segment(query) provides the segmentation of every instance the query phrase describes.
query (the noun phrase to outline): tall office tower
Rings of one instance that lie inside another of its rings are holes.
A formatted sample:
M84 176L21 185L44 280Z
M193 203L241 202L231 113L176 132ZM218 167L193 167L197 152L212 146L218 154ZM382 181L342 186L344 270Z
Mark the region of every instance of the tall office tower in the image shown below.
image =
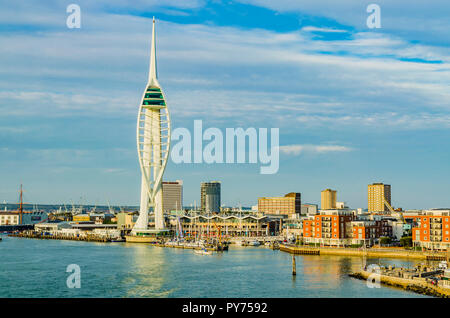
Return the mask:
M337 192L336 190L326 189L322 191L321 192L321 209L324 210L336 209L336 204Z
M147 85L142 97L139 109L137 124L137 146L140 169L142 174L141 187L141 196L139 216L132 231L132 235L141 235L152 231L148 229L148 212L151 207L155 214L155 231L164 230L164 223L162 201L162 188L161 184L163 175L168 159L170 148L170 118L163 91L157 79L156 53L155 34L155 20L153 17L153 25L151 45L150 64L149 76Z
M174 210L178 211L183 209L183 182L180 180L173 182L162 181L163 204L163 211L164 213L173 211Z
M283 197L262 197L258 198L258 211L270 214L281 214L290 216L294 214L301 215L301 193L292 192L287 194Z
M376 212L389 211L389 209L385 203L386 200L391 206L391 186L387 184L379 183L374 183L368 186L368 212Z
M204 212L220 212L221 198L221 183L217 181L213 181L211 182L205 182L201 183L201 210Z

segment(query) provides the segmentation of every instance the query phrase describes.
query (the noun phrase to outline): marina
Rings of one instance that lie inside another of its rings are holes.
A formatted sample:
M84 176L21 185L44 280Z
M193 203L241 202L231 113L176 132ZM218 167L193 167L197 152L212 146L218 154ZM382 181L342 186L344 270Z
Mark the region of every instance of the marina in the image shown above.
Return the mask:
M365 282L348 276L362 268L363 262L360 257L296 255L296 277L292 277L292 255L268 248L258 247L242 247L232 244L227 253L214 253L204 256L187 249L157 247L149 244L89 242L79 241L47 240L32 240L2 235L4 240L0 245L2 260L0 264L0 297L187 297L377 297L425 297L425 296L401 289L383 286L378 289L368 289ZM69 264L79 264L81 271L81 289L70 289L66 287L67 274L66 269ZM368 258L367 263L377 263L390 264L399 267L412 267L419 262L412 260L401 260ZM214 288L204 288L215 281Z

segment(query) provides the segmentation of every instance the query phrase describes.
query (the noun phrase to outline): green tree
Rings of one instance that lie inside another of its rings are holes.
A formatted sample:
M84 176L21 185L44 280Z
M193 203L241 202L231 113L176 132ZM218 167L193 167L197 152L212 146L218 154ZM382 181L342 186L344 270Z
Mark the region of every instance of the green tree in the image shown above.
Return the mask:
M391 238L389 237L381 237L380 240L380 244L385 245L390 244L391 242Z
M405 236L400 239L400 242L401 246L406 247L411 247L412 245L412 237L410 236Z

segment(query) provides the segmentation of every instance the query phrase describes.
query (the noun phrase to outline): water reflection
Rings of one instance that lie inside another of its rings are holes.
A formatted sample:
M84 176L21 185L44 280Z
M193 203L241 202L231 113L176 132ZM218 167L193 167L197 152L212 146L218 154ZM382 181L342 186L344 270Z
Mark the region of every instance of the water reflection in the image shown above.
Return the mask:
M125 297L168 297L172 291L164 289L167 276L171 271L170 263L166 261L165 252L163 248L154 247L144 244L138 244L128 243L124 245L128 249L130 258L131 260L128 273L122 281L123 284L127 293Z

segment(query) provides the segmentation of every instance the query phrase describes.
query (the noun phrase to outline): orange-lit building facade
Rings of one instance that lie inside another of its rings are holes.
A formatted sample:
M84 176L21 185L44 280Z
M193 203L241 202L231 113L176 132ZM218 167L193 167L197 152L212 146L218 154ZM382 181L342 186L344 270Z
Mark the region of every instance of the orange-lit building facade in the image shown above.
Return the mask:
M412 234L412 238L414 245L429 249L445 250L449 248L450 244L450 210L423 210L425 211L418 212L417 215L407 216L413 220Z
M303 238L306 243L320 243L326 245L343 245L350 244L352 239L351 224L355 217L352 211L348 210L322 210L320 213L307 219L303 220Z
M292 193L287 194L283 197L262 197L258 198L258 211L263 212L269 214L279 214L291 216L291 215L296 214L300 215L301 211L301 194L292 192Z

